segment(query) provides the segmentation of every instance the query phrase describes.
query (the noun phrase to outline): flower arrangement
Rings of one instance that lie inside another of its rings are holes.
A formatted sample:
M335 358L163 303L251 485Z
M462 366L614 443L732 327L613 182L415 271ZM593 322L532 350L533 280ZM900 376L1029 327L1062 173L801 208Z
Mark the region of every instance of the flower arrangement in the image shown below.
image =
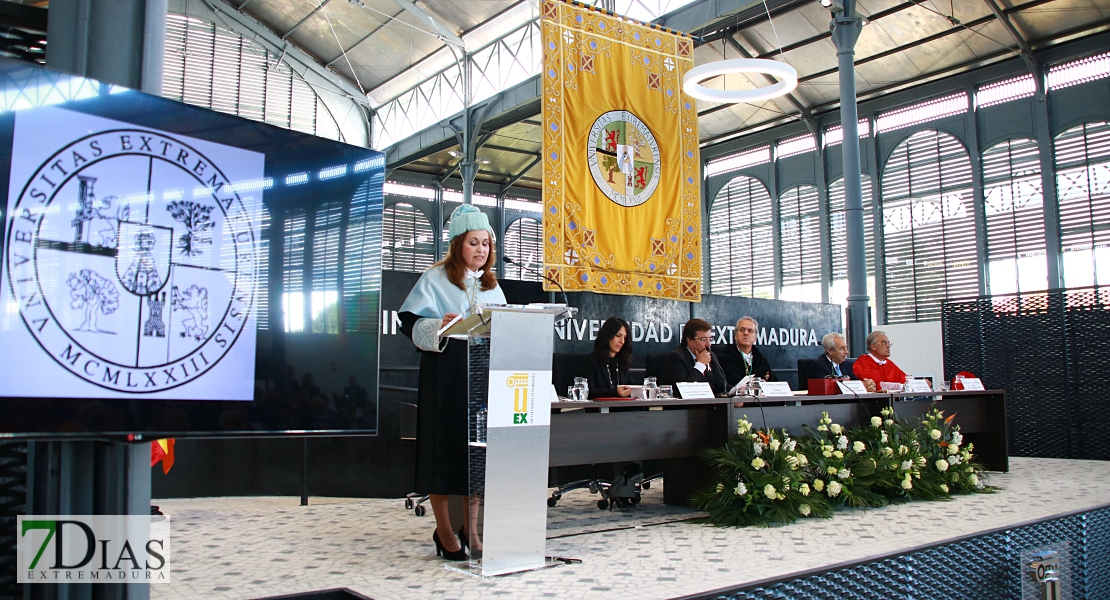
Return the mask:
M692 504L709 512L709 521L718 525L765 525L790 523L801 517L831 517L835 506L875 507L912 500L935 500L948 498L954 494L991 492L981 465L974 461L973 444L964 445L959 426L952 426L952 417L933 407L918 424L895 419L893 409L888 407L863 426L848 428L833 422L825 411L816 427L802 425L809 437L793 439L786 430L755 430L746 417L738 421L737 433L723 448L705 450L699 455L716 470L716 482L692 496Z

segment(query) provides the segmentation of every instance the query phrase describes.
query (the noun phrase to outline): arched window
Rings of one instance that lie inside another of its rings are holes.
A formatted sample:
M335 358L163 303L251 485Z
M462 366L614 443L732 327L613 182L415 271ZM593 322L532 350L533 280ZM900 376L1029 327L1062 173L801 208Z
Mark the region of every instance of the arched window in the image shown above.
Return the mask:
M848 294L846 214L846 202L844 186L844 179L840 178L830 184L828 192L832 279L829 294L829 301L846 307ZM867 287L872 313L872 321L875 322L874 316L876 293L875 288L873 203L870 177L864 173L861 177L862 199L864 214L864 232Z
M779 222L781 246L782 284L779 299L797 301L820 299L821 267L819 208L818 189L810 185L800 185L783 192L779 197L780 217Z
M882 198L886 291L886 323L940 320L940 303L946 297L974 296L978 294L976 233L974 225L971 163L967 151L957 139L946 133L928 130L915 133L897 146L886 163L882 177Z
M710 273L710 293L724 295L773 298L775 293L772 211L770 195L762 183L750 176L738 176L730 181L715 197L709 217Z
M352 198L346 233L343 272L343 288L344 326L346 332L374 332L377 321L377 294L380 290L381 270L379 259L383 255L382 230L382 208L383 198L380 184L382 177L379 173L371 181L361 185Z
M382 229L382 269L415 272L422 272L434 263L434 235L431 223L424 213L411 204L399 202L384 209Z
M988 264L988 286L990 294L1002 294L1047 289L1047 277L1043 201L1038 143L1028 139L1007 140L991 147L982 153Z
M1055 140L1055 152L1063 273L1065 288L1110 284L1110 124L1101 122L1083 124L1061 133Z
M168 14L166 20L166 37L163 82L163 97L331 139L340 139L340 132L335 120L310 86L275 55L269 52L259 44L232 31L203 20L178 14Z
M285 332L305 332L304 291L304 269L306 225L306 213L303 209L295 209L286 215L282 228L283 238L283 262L282 267L283 287L282 306Z
M522 217L512 222L506 230L504 238L504 255L536 271L541 271L543 267L543 247L542 238L543 232L541 222L537 219ZM503 278L527 281L542 281L541 277L536 273L525 270L514 264L505 264Z
M312 290L310 299L311 331L315 333L330 333L334 334L339 332L339 308L338 304L339 282L339 259L342 247L341 242L343 203L337 200L325 201L315 209L315 218L312 239L312 268L311 272Z

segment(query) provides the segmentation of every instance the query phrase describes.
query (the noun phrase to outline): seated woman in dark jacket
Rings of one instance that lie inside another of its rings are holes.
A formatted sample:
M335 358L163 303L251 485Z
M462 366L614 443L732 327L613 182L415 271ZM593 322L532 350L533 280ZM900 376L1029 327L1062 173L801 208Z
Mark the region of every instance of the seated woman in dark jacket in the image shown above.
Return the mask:
M589 398L629 397L631 380L629 372L632 361L632 341L628 324L620 317L611 317L602 324L595 341L593 353L587 354L585 360L589 389Z

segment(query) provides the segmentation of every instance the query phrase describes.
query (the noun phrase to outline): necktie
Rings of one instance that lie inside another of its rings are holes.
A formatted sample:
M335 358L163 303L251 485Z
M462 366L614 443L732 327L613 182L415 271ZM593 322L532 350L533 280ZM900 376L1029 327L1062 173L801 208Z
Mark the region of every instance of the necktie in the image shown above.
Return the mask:
M843 375L842 374L840 368L838 364L834 364L834 369L835 373L838 377Z

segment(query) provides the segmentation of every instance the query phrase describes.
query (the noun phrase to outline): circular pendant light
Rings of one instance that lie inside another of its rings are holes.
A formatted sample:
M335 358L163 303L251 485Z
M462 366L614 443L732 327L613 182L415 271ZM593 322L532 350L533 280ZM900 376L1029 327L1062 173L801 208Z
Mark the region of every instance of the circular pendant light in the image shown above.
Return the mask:
M695 98L708 101L728 103L748 103L764 101L786 95L797 87L797 72L792 66L778 61L763 59L731 59L708 63L694 68L687 72L683 80L683 88L685 93ZM770 75L778 79L777 83L764 87L747 90L734 90L714 89L703 86L699 83L710 78L728 74L763 74Z

